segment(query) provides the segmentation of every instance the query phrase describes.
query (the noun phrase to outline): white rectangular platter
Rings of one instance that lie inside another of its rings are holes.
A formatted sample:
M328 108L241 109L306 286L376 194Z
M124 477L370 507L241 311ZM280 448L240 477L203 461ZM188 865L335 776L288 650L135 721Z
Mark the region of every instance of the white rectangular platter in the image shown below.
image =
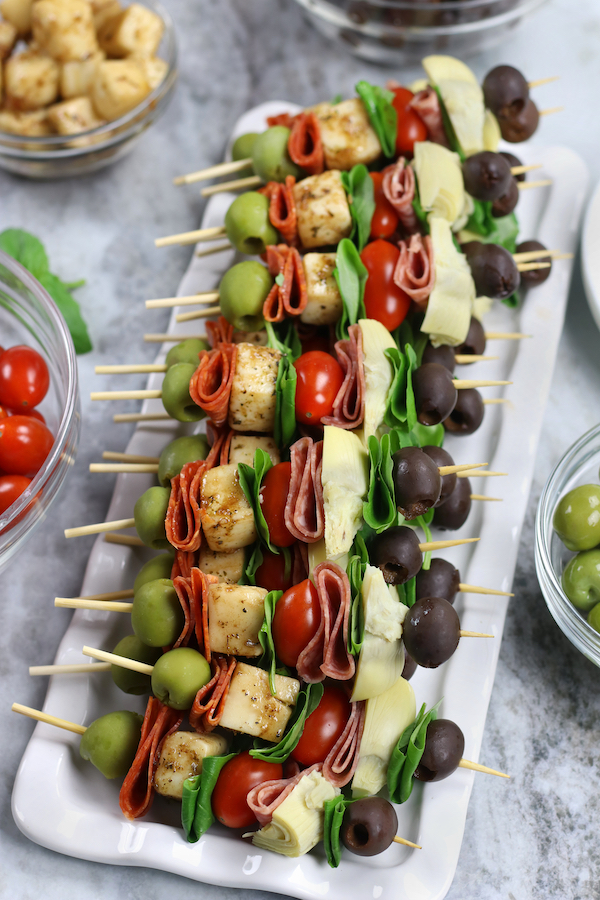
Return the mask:
M107 781L78 755L78 736L38 723L24 755L14 786L12 808L17 826L34 842L67 855L112 864L157 868L207 883L274 891L298 898L440 900L448 891L457 865L473 778L475 773L460 769L440 784L416 785L409 802L398 808L399 834L423 846L419 852L395 844L382 855L366 860L346 853L338 870L330 869L320 848L297 860L261 852L231 832L215 826L196 844L187 844L179 823L180 807L157 798L148 817L133 823L125 821L118 806L119 784ZM508 478L474 480L474 490L503 498L503 503L474 503L469 519L457 536L482 538L478 543L443 553L460 568L462 581L510 591L542 421L566 307L572 261L557 261L548 282L529 292L521 309L511 310L498 302L484 320L487 331L521 331L533 336L531 340L488 342L488 352L500 358L468 367L468 376L510 380L512 384L503 391L508 403L487 407L483 426L469 438L449 438L446 445L457 463L488 461L491 469L510 473ZM463 629L494 633L495 640L463 639L451 660L437 670L418 670L412 681L418 705L444 698L440 714L457 722L466 736L465 757L477 761L496 668L506 609L506 598L460 594L456 604ZM584 162L567 148L518 147L523 162L543 164L535 178L552 178L552 186L523 192L518 207L522 239L537 238L549 247L574 252L588 177ZM43 709L50 713L84 724L113 709L143 709L143 701L120 693L108 674L52 677ZM81 594L93 594L131 587L139 567L148 556L144 551L107 543L100 536L91 553ZM129 628L127 615L77 610L59 648L56 663L82 662L82 645L111 649ZM233 251L193 259L180 285L179 297L214 288L233 261ZM135 500L152 482L152 476L120 474L106 519L131 517ZM127 451L155 456L177 434L177 423L159 422L138 427ZM298 109L282 102L270 102L248 112L238 122L232 136L264 129L266 116ZM222 225L231 194L213 196L207 207L202 226ZM190 335L202 330L196 323L176 324L174 310L169 332ZM512 783L497 779L498 804ZM144 411L161 411L160 401L150 401ZM148 387L159 387L161 376L152 375ZM499 396L498 388L487 389L485 397ZM157 361L163 361L168 345L163 347Z

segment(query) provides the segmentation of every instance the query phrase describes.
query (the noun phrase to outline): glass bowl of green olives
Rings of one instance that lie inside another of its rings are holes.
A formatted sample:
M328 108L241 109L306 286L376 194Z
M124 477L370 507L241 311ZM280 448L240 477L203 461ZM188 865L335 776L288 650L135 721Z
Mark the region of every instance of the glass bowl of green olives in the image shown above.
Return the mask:
M596 425L572 445L559 462L546 483L539 502L535 526L535 560L537 576L549 611L565 635L595 665L600 666L600 425Z

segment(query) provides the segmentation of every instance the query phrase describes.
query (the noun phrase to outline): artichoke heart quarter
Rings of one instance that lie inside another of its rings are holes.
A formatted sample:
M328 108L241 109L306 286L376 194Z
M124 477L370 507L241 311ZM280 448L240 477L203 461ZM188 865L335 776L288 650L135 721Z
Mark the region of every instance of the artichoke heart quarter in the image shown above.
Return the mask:
M326 558L333 561L349 551L362 521L363 502L367 494L369 481L368 468L368 454L357 435L349 431L332 426L325 426L324 431L323 449L322 480L325 521L325 548Z
M422 63L430 81L438 89L453 127L457 140L467 157L484 149L484 126L485 112L483 92L473 71L461 61L449 56L433 55L424 58Z
M462 216L465 205L465 196L464 183L459 155L440 145L427 141L415 143L413 164L418 185L419 197L423 210L446 220L452 225Z
M369 435L375 435L382 424L386 408L387 395L391 386L394 372L392 364L385 354L386 349L396 348L396 344L390 333L383 324L373 319L360 319L358 323L361 330L363 343L365 386L365 410L363 428L363 439L366 445Z
M453 242L450 226L446 220L438 217L430 217L430 231L434 252L435 284L429 298L426 315L420 330L428 334L433 345L447 344L455 347L466 339L476 295L475 285L465 255L459 252Z

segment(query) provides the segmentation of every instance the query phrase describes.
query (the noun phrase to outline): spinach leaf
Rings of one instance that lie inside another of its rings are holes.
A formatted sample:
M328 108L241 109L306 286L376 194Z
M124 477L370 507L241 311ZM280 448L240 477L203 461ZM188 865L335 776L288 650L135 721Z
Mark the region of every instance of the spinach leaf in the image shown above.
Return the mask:
M338 245L336 255L336 267L333 272L342 300L343 306L342 315L336 325L336 334L339 340L348 338L348 326L356 324L360 318L365 318L364 293L368 272L361 259L357 249L350 239L344 238Z
M356 90L363 102L373 128L376 133L386 157L391 158L395 156L395 151L397 128L397 115L396 110L392 104L394 97L393 93L361 79L356 85Z
M351 603L348 634L348 651L355 656L359 655L364 639L364 611L362 599L362 585L367 564L369 560L367 551L362 537L357 534L353 547L357 552L351 553L347 567L347 575L350 583L351 593Z
M415 184L415 194L412 203L413 209L418 220L425 234L429 234L430 229L428 219L429 213L422 208L417 184ZM416 183L416 176L415 181Z
M444 427L441 423L431 426L424 425L417 421L412 430L412 433L420 447L427 446L433 446L442 447L445 436L445 431Z
M397 587L397 591L400 602L401 602L410 609L416 601L416 577L413 577L403 584L398 586Z
M278 590L268 592L264 600L264 619L258 634L259 641L263 650L263 654L260 661L260 665L268 669L269 675L269 684L272 696L276 694L275 680L276 668L276 655L272 631L272 624L276 602L283 596L283 591ZM289 563L289 551L287 560Z
M386 400L386 409L383 422L391 428L411 432L417 423L417 418L412 381L412 373L417 367L417 357L414 349L408 342L405 346L405 354L398 348L389 348L385 350L385 354L392 364L394 371L392 382Z
M221 770L227 762L238 754L232 753L224 756L215 756L207 757L203 760L202 771L199 775L189 777L184 781L182 799L182 824L187 841L191 843L197 842L212 824L215 820L212 810L211 801L212 794Z
M517 239L519 232L519 226L518 221L514 213L502 217L496 218L491 215L492 202L484 203L473 198L474 209L465 226L465 230L478 238L482 243L493 243L501 245L511 253L515 252Z
M253 545L246 549L246 557L244 570L238 584L256 585L256 571L262 563L264 558L260 539Z
M504 298L500 301L510 308L514 308L518 306L520 300L518 291L516 291L508 297Z
M268 346L273 347L281 352L282 356L279 362L276 384L276 404L274 430L274 440L280 449L289 446L292 442L297 429L295 411L295 397L297 381L297 374L293 362L303 353L296 329L289 319L277 333L272 323L267 322L266 327L268 338Z
M404 731L398 741L392 753L388 768L387 781L390 798L394 803L404 803L409 797L412 790L414 773L422 757L424 751L427 728L431 721L437 719L437 711L442 701L440 700L429 712L425 712L427 704L423 704L417 717Z
M272 552L278 555L279 549L271 544L268 526L263 513L260 501L260 491L263 479L272 466L271 460L268 453L261 448L256 448L253 467L243 463L238 463L239 482L245 496L252 508L257 531L260 539L268 548Z
M285 762L296 746L301 737L306 719L312 714L318 705L323 695L324 689L321 683L308 684L299 694L293 716L284 735L279 743L256 747L249 751L251 756L267 762L281 763Z
M362 164L354 166L349 172L341 172L341 179L348 196L350 210L353 222L352 231L350 237L356 244L359 252L363 250L369 239L371 228L371 223L375 208L374 191L373 182L366 167Z
M340 795L325 801L323 806L324 814L323 833L324 846L329 867L336 868L340 865L342 849L339 836L343 819L347 806L356 801Z
M395 524L397 517L397 513L392 475L392 452L389 434L384 434L379 442L372 434L368 439L369 467L369 486L366 500L363 504L363 517L368 526L378 534Z

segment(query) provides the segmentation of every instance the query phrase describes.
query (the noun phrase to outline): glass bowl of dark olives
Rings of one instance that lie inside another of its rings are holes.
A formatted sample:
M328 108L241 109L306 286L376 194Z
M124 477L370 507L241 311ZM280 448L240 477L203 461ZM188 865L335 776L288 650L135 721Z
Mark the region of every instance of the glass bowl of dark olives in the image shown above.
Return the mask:
M535 560L537 576L549 611L567 638L595 665L600 666L600 424L585 434L566 452L546 482L537 510L535 530Z
M462 58L483 52L511 37L521 20L542 5L547 0L295 0L303 7L314 26L327 38L334 41L361 58L380 64L403 64L418 63L423 56L434 53L448 54Z

